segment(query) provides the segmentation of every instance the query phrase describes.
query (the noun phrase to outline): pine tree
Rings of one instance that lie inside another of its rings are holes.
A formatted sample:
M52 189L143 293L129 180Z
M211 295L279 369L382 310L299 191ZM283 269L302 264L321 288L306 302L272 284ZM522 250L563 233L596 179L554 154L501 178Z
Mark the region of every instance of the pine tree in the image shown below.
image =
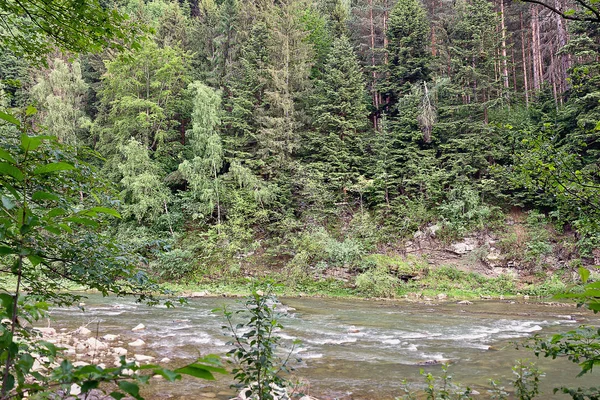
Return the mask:
M368 113L366 100L365 81L356 56L348 38L343 36L334 41L333 46L324 68L327 73L323 75L321 79L315 82L315 103L311 111L315 131L311 136L311 146L307 150L307 159L315 162L330 182L331 188L338 193L345 192L359 174L359 169L361 162L361 153L358 145L359 135L366 127Z

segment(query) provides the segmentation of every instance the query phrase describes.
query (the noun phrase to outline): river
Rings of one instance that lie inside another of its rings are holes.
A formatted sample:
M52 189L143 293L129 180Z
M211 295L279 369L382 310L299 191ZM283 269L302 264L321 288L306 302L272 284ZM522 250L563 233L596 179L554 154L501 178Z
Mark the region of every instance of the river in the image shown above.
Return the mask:
M280 334L286 340L299 339L303 342L298 354L303 360L294 373L305 381L310 394L322 399L392 399L403 394L401 381L406 380L413 389L423 385L420 369L440 375L441 366L419 366L425 361L448 359L452 361L450 372L454 381L469 386L485 395L489 378L503 380L508 390L515 359L524 358L536 361L545 374L540 399L565 398L552 394L552 388L561 385L594 385L594 376L576 379L578 367L567 360L537 360L529 350L516 350L512 342L522 340L534 334L548 335L571 329L582 323L599 325L600 319L587 311L569 307L556 307L541 303L512 301L482 301L469 305L447 302L432 304L405 302L366 301L341 299L283 298L281 303L292 308L279 319L285 328ZM101 335L106 333L119 334L128 339L142 338L148 345L139 352L159 358L168 357L174 366L207 354L223 354L228 348L222 326L225 318L211 310L224 306L236 307L236 300L227 298L192 298L186 306L171 309L145 306L128 299L91 295L86 301L85 311L74 308L51 309L52 325L61 328L74 329L84 324ZM184 383L155 383L146 391L149 398L162 399L227 399L235 392L227 387L232 382L228 376L222 376L215 383L185 378ZM139 323L146 324L146 329L137 333L130 330Z

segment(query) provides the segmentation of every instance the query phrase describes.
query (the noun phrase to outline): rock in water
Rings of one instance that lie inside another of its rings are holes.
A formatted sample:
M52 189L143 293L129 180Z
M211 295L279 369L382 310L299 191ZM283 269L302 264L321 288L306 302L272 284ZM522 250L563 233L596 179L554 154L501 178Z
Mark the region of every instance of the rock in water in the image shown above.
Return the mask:
M139 324L133 328L132 327L132 331L139 331L144 330L146 329L145 325L140 323L141 324Z
M139 339L138 339L133 342L127 344L132 347L141 347L145 345L145 342L143 340Z

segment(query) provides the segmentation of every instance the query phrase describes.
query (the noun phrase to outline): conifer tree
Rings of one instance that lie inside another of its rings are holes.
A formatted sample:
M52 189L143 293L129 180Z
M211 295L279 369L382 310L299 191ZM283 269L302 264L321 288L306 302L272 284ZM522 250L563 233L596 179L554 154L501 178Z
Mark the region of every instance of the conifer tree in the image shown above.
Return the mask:
M334 41L333 46L324 68L327 72L315 84L315 103L311 111L315 132L311 136L311 145L307 151L309 159L318 164L319 168L331 183L332 189L338 193L345 192L349 186L358 175L361 162L361 153L358 148L359 134L366 128L368 115L365 88L365 81L356 56L349 40L345 35Z
M431 56L428 48L429 44L429 24L426 11L420 0L399 0L392 10L389 20L387 35L389 43L388 48L388 64L386 68L387 78L383 89L387 98L388 110L390 104L394 104L400 96L410 92L410 85L429 79Z

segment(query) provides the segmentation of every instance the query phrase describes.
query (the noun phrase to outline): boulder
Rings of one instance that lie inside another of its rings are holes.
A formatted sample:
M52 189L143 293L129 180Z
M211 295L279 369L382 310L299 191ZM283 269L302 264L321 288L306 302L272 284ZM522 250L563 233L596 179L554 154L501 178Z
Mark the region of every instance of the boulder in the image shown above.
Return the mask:
M472 238L466 238L461 242L453 243L451 246L451 251L457 254L462 255L466 254L476 249L477 245L477 243L476 239Z
M438 300L446 300L448 297L448 295L444 293L440 293L436 296Z
M461 301L460 301L456 304L463 305L472 305L473 303L467 300L463 300Z
M110 342L115 341L118 337L118 335L111 334L107 334L103 336L103 338L104 340Z
M89 363L82 361L77 361L73 363L73 366L76 367L81 367L85 366L90 365Z

